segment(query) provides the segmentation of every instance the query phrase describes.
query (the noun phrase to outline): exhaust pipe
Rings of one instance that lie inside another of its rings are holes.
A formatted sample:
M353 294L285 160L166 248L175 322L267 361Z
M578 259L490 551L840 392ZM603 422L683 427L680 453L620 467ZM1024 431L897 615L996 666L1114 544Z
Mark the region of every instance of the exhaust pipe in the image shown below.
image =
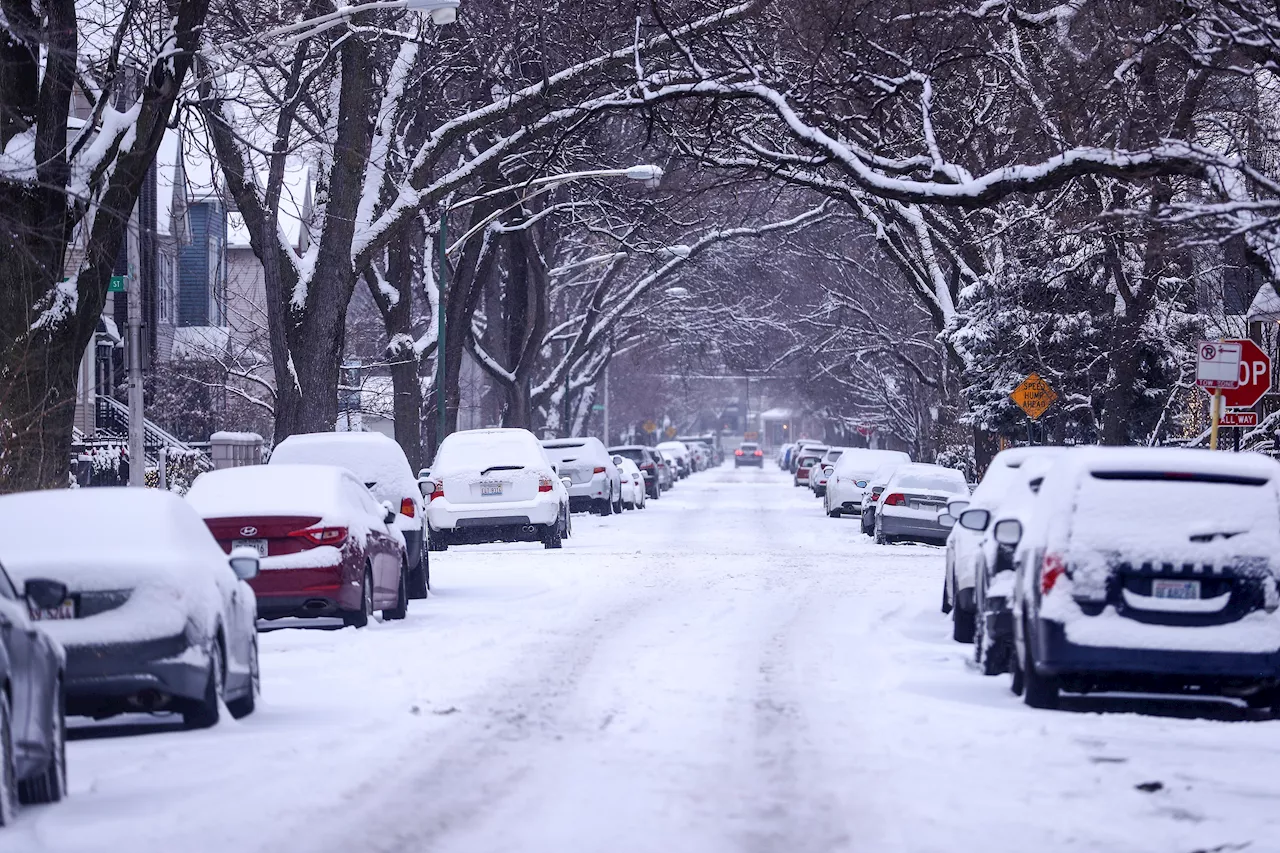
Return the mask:
M167 706L171 699L169 695L154 689L146 689L128 698L128 703L144 712L154 712Z
M303 606L305 610L320 610L327 609L330 603L322 599L310 599L305 602Z

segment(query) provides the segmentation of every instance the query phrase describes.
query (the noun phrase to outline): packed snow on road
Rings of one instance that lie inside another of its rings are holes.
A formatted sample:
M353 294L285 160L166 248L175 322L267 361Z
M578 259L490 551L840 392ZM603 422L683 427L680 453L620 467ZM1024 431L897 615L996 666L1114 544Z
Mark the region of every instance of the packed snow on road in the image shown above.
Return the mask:
M559 552L524 543L452 548L432 561L432 596L402 621L376 623L366 630L276 630L260 635L263 693L255 714L201 731L183 731L177 718L138 715L71 723L69 796L57 805L26 808L0 841L5 852L164 851L673 851L1183 851L1280 849L1280 777L1260 771L1280 759L1280 725L1234 701L1124 696L1064 697L1059 711L1032 710L1010 692L1007 677L985 678L971 665L972 648L951 640L951 620L939 612L945 552L929 545L874 545L855 518L827 519L819 501L771 465L765 469L721 467L691 478L640 513L574 519L575 534Z

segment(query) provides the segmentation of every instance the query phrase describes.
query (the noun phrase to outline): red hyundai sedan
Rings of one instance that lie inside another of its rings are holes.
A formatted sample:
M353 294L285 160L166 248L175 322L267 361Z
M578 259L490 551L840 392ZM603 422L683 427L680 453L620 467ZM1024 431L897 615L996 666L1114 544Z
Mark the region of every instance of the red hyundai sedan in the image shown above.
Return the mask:
M343 467L322 465L274 465L231 468L200 475L186 496L225 551L244 546L258 551L261 571L251 584L257 596L259 619L338 617L348 626L364 627L375 610L381 610L385 619L403 619L407 610L407 563L404 538L395 525L395 509L378 503L368 489Z

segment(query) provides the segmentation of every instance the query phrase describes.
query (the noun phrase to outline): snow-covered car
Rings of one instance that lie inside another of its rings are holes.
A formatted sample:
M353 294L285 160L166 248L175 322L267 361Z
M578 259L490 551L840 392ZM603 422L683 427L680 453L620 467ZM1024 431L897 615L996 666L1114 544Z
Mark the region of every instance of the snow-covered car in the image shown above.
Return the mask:
M668 490L674 486L678 478L678 470L674 454L653 448L654 453L659 472L659 480L663 491Z
M870 475L861 480L864 485L858 503L861 531L869 536L874 534L874 522L879 500L886 486L898 468L905 464L912 464L906 457L885 462Z
M796 468L793 477L793 485L797 487L808 486L813 468L819 464L829 448L825 446L806 446L797 456Z
M834 469L828 480L825 498L826 513L833 518L843 514L860 514L862 510L862 494L871 475L883 465L891 462L910 463L908 454L898 451L863 448L846 448L834 465Z
M603 516L622 511L621 475L610 454L599 438L589 437L547 440L542 442L543 449L560 476L569 480L570 511L578 512L592 511Z
M638 466L630 459L624 456L614 454L611 459L620 472L621 486L621 501L624 509L640 509L644 508L646 496L646 486L644 478Z
M825 497L829 480L834 472L835 466L847 448L841 447L830 447L816 466L810 471L809 486L815 497Z
M779 447L776 455L775 461L780 469L785 471L789 470L789 462L790 456L796 447L795 443L785 443Z
M982 533L956 524L947 536L942 607L942 612L951 614L953 622L953 637L957 642L970 643L974 642L976 568ZM963 508L995 510L1018 482L1020 467L1030 459L1052 459L1065 452L1065 448L1057 446L1034 446L1005 449L992 458L981 481L971 495L949 503L950 515L958 519Z
M200 474L185 497L225 552L249 548L258 555L262 572L252 580L259 619L339 617L345 625L362 629L377 610L386 620L404 619L408 607L408 565L403 536L396 525L396 512L389 501L380 504L366 486L348 469L332 465L280 464L228 468Z
M552 461L531 431L515 428L463 430L450 434L441 444L431 468L422 472L419 483L428 499L429 548L445 551L449 545L480 544L494 542L541 542L546 549L558 549L569 532L569 493L565 477L558 474Z
M63 648L44 631L36 628L31 617L61 607L69 595L66 585L58 581L31 577L19 588L0 565L0 682L8 688L0 693L0 827L13 823L18 803L33 804L57 802L66 794L66 777L64 670L65 656Z
M1055 708L1061 691L1080 692L1131 690L1235 696L1258 708L1280 709L1280 523L1280 464L1258 454L1163 448L1083 448L1062 456L1046 474L1024 530L1011 521L1001 537L1017 543L1013 614L1016 649L1012 687L1033 707Z
M417 478L403 450L395 440L376 432L329 432L292 435L274 447L269 464L331 464L346 468L367 486L377 500L389 502L397 512L395 525L404 537L409 567L408 590L410 600L427 598L430 582L430 570L427 544L425 502L418 487Z
M662 491L667 487L663 484L663 473L660 469L664 464L654 449L643 445L625 445L607 449L611 455L618 455L628 459L635 463L643 476L647 498L652 499L659 499Z
M912 541L942 545L951 531L939 521L939 516L950 501L970 494L967 482L961 471L932 464L914 463L898 467L886 485L879 501L876 513L874 538L878 545L898 541Z
M222 702L238 718L254 711L258 690L258 656L255 595L248 583L260 569L257 557L242 550L228 559L191 506L173 493L158 490L97 488L23 493L0 498L0 560L16 585L49 580L65 586L65 598L30 611L36 623L65 649L64 685L67 714L100 718L127 712L177 711L189 728L209 727L218 721ZM68 535L67 519L75 519L75 535Z
M683 442L673 440L659 443L657 449L675 458L677 470L676 471L677 479L683 479L692 473L692 459L689 449Z
M953 522L981 535L974 553L977 561L974 567L974 647L975 663L985 675L995 675L1006 671L1012 658L1013 643L1011 605L1014 579L1014 541L1001 541L995 531L1007 532L1010 528L1005 522L1016 521L1023 525L1031 511L1045 473L1053 464L1056 454L1030 456L1014 471L1016 475L995 508L965 508L956 520L947 512L941 518L944 524Z
M763 468L763 452L757 443L751 442L745 442L735 450L734 454L735 468L745 466L753 466Z
M804 451L811 448L815 450L821 449L826 450L826 445L822 440L808 439L800 439L796 444L795 451L791 454L788 471L794 475L797 471L800 458Z

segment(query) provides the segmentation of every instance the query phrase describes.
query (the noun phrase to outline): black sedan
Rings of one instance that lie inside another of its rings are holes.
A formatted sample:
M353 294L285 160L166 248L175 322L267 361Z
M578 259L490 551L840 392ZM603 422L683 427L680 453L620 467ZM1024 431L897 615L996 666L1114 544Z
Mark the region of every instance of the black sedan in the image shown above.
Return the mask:
M0 566L0 678L11 687L7 693L0 692L0 825L12 824L19 802L32 804L58 802L66 793L65 722L63 684L64 654L61 646L33 624L27 612L59 607L68 594L64 584L41 579L29 580L21 597L7 573Z

